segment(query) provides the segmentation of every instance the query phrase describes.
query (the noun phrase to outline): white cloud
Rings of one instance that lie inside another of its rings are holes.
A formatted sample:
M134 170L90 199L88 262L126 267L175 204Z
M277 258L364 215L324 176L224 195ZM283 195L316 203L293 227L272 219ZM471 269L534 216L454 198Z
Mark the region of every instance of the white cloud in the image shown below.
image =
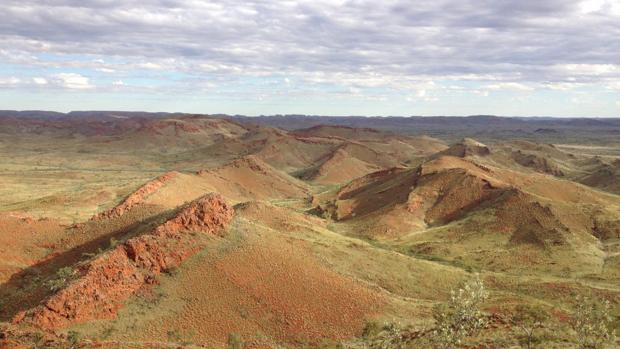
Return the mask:
M113 81L112 84L114 86L123 86L126 84L121 80L116 80L118 81Z
M480 96L484 97L488 97L489 95L489 91L487 90L473 90L472 92L477 95Z
M609 82L606 86L606 89L613 90L620 90L620 81L611 81L613 82Z
M559 82L557 83L548 83L544 84L544 88L545 87L552 90L559 91L567 91L575 89L580 87L584 85L583 83L563 82Z
M55 81L59 86L70 89L90 89L94 88L94 85L90 84L89 78L75 73L62 73L54 75Z
M502 82L495 84L488 85L487 84L486 89L493 90L499 90L520 91L533 91L534 89L533 87L525 85L525 84L514 82Z
M587 14L595 12L601 10L606 3L606 0L587 0L579 2L579 7L582 13Z
M407 97L406 99L411 102L416 101L435 102L439 100L439 98L435 96L429 94L429 92L425 89L420 89L412 96ZM427 86L434 86L434 84L431 84Z
M46 78L40 77L33 77L32 79L35 84L38 85L46 85L48 84L48 80Z
M588 104L592 104L596 101L594 97L588 94L584 93L579 93L579 94L571 98L571 102L574 104L581 105Z
M22 81L19 78L11 76L12 77L0 77L0 85L9 86L13 86L18 84Z
M563 70L568 74L575 75L601 75L613 73L620 72L620 66L613 64L564 64L555 66L556 69Z
M137 67L140 68L152 70L161 70L165 68L161 65L156 63L150 62L145 62L147 63L143 63L137 64Z
M449 94L488 96L494 90L516 95L543 90L570 91L586 86L617 90L620 79L618 33L620 29L620 0L569 1L565 0L477 1L442 0L415 3L403 0L376 1L364 0L300 0L296 1L224 0L81 1L77 0L40 1L34 0L5 0L3 21L0 25L0 68L9 65L45 76L48 88L95 89L91 81L108 81L107 88L119 81L142 77L143 86L130 86L145 91L165 91L169 96L195 94L214 83L218 94L251 100L259 95L280 93L302 98L318 91L331 99L344 91L361 96L408 96L419 101ZM266 92L258 80L278 81L281 90ZM39 86L33 77L21 76L17 87ZM59 71L79 73L53 75Z
M7 0L5 22L0 27L0 38L5 45L21 51L22 61L35 61L40 52L51 54L90 55L86 62L69 62L73 64L90 65L97 71L110 73L132 69L184 71L197 74L207 71L232 74L277 73L292 71L367 75L368 70L383 75L410 77L418 76L451 77L460 80L488 80L509 81L502 76L521 75L518 81L564 81L571 70L591 70L587 65L609 65L619 55L615 35L620 27L612 10L620 7L617 0L591 0L576 2L561 0L475 3L471 1L441 0L413 6L405 0L394 0L384 3L369 1L319 1L303 0L291 2L249 0L245 1L215 0L207 3L191 0L154 1L88 2L69 0L51 3L32 0ZM67 60L47 62L43 59L38 64L67 64ZM592 73L603 75L610 71L598 66ZM595 16L582 16L584 12L597 12ZM549 70L555 65L569 69Z

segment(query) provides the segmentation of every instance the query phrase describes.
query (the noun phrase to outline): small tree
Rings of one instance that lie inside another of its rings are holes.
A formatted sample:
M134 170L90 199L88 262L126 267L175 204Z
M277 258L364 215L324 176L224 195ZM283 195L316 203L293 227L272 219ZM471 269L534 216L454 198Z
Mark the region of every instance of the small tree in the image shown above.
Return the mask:
M549 316L545 310L536 306L521 304L516 307L516 312L512 318L512 323L520 329L524 334L525 339L521 345L527 349L531 349L533 344L537 338L535 335L535 331L540 328L544 327L544 323L548 320Z
M599 349L603 348L605 344L615 342L615 331L611 326L613 320L610 311L610 303L606 300L602 302L590 298L578 296L576 300L577 306L573 315L573 320L571 324L573 329L576 333L579 346L580 349Z
M450 299L448 303L439 305L434 308L434 318L436 322L436 328L433 333L434 338L437 346L443 349L452 349L458 347L464 338L472 334L482 328L486 325L486 320L484 315L480 309L481 304L488 298L488 293L485 289L484 284L477 273L473 279L464 284L464 286L456 291L452 290Z

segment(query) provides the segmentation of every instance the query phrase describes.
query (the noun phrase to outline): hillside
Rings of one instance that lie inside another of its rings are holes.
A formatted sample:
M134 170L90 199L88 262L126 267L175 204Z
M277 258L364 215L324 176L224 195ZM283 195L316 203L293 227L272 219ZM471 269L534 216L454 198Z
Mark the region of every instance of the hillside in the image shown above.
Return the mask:
M504 263L496 259L494 265L486 264L503 251L519 261L519 249L527 250L528 259L539 259L536 264L527 266L530 271L540 268L549 274L568 271L585 274L594 273L605 263L606 252L597 238L616 236L617 228L610 228L620 222L614 217L620 206L620 198L607 195L580 185L540 174L526 174L494 166L477 155L464 159L440 154L416 168L398 168L372 173L351 182L332 194L315 200L318 206L315 210L334 219L342 232L377 240L396 248L430 257L451 259L457 257L473 266L498 270L523 272L523 264ZM542 266L542 260L552 260L555 267ZM473 253L467 252L469 245L475 245L479 248ZM612 232L600 233L598 226L604 226ZM545 251L553 251L551 256ZM581 262L574 264L575 258Z
M542 128L598 127L598 123L583 125L578 122L487 118L468 119L462 133L455 128L443 139L341 124L329 118L325 124L285 129L252 125L244 119L194 115L97 112L62 114L1 112L0 131L0 209L0 347L28 348L39 339L59 347L77 337L80 348L147 347L151 348L194 347L226 348L232 339L244 341L246 348L366 348L382 323L409 327L421 341L434 325L433 307L446 302L451 292L478 273L491 294L483 309L492 323L466 342L467 348L490 347L501 337L508 348L519 343L507 319L518 304L539 305L548 310L551 325L564 330L549 335L549 343L571 348L575 340L568 328L576 295L591 295L611 301L613 317L620 315L620 197L616 188L620 150L609 143L592 143L588 131L574 143L535 142L532 138L472 139L473 127L504 127L507 121L525 129ZM433 125L439 120L416 120L421 125Z

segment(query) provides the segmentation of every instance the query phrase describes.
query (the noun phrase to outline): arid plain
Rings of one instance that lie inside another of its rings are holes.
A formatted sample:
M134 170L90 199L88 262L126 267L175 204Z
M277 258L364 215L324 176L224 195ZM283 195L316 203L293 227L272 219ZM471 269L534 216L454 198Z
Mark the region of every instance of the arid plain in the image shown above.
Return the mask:
M2 348L82 347L117 348L233 347L238 344L248 348L374 348L388 329L408 335L406 346L423 349L433 324L433 306L447 301L451 292L478 273L490 295L482 307L488 322L482 330L464 340L462 348L518 348L521 342L512 318L518 305L534 305L550 316L540 331L542 347L572 348L578 341L570 325L579 295L610 302L615 327L620 327L620 123L614 119L523 119L482 116L465 118L334 118L294 116L253 118L203 115L102 112L66 114L6 111L0 114L0 342Z

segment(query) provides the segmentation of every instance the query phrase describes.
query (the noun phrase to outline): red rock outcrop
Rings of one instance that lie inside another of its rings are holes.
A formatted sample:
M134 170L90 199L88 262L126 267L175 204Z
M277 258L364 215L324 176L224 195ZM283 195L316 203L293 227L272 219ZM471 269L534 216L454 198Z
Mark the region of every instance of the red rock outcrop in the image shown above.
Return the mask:
M139 266L152 272L157 273L177 265L196 251L198 247L192 244L185 243L180 237L180 232L191 231L198 231L215 235L221 235L224 228L232 218L233 209L224 202L221 196L213 194L195 202L183 210L174 218L159 226L150 234L128 240L124 245L127 255Z
M53 329L65 327L72 323L95 319L106 319L113 318L124 301L143 285L146 275L133 264L122 248L118 248L106 253L86 264L78 267L77 274L82 276L47 300L44 304L33 312L31 321L40 328Z
M136 205L144 201L147 196L154 193L177 175L177 172L168 172L148 182L131 194L120 204L106 211L100 213L92 217L91 220L95 220L119 217Z
M18 323L24 321L45 329L58 329L74 324L96 319L106 319L113 318L124 302L146 283L152 282L154 276L164 271L181 264L184 260L198 251L201 247L193 241L190 232L198 232L216 235L222 235L225 228L232 219L234 210L219 194L208 194L185 207L173 218L148 233L128 240L114 249L76 267L75 272L76 277L64 288L49 298L41 305L33 309L25 316L21 314L13 320Z

